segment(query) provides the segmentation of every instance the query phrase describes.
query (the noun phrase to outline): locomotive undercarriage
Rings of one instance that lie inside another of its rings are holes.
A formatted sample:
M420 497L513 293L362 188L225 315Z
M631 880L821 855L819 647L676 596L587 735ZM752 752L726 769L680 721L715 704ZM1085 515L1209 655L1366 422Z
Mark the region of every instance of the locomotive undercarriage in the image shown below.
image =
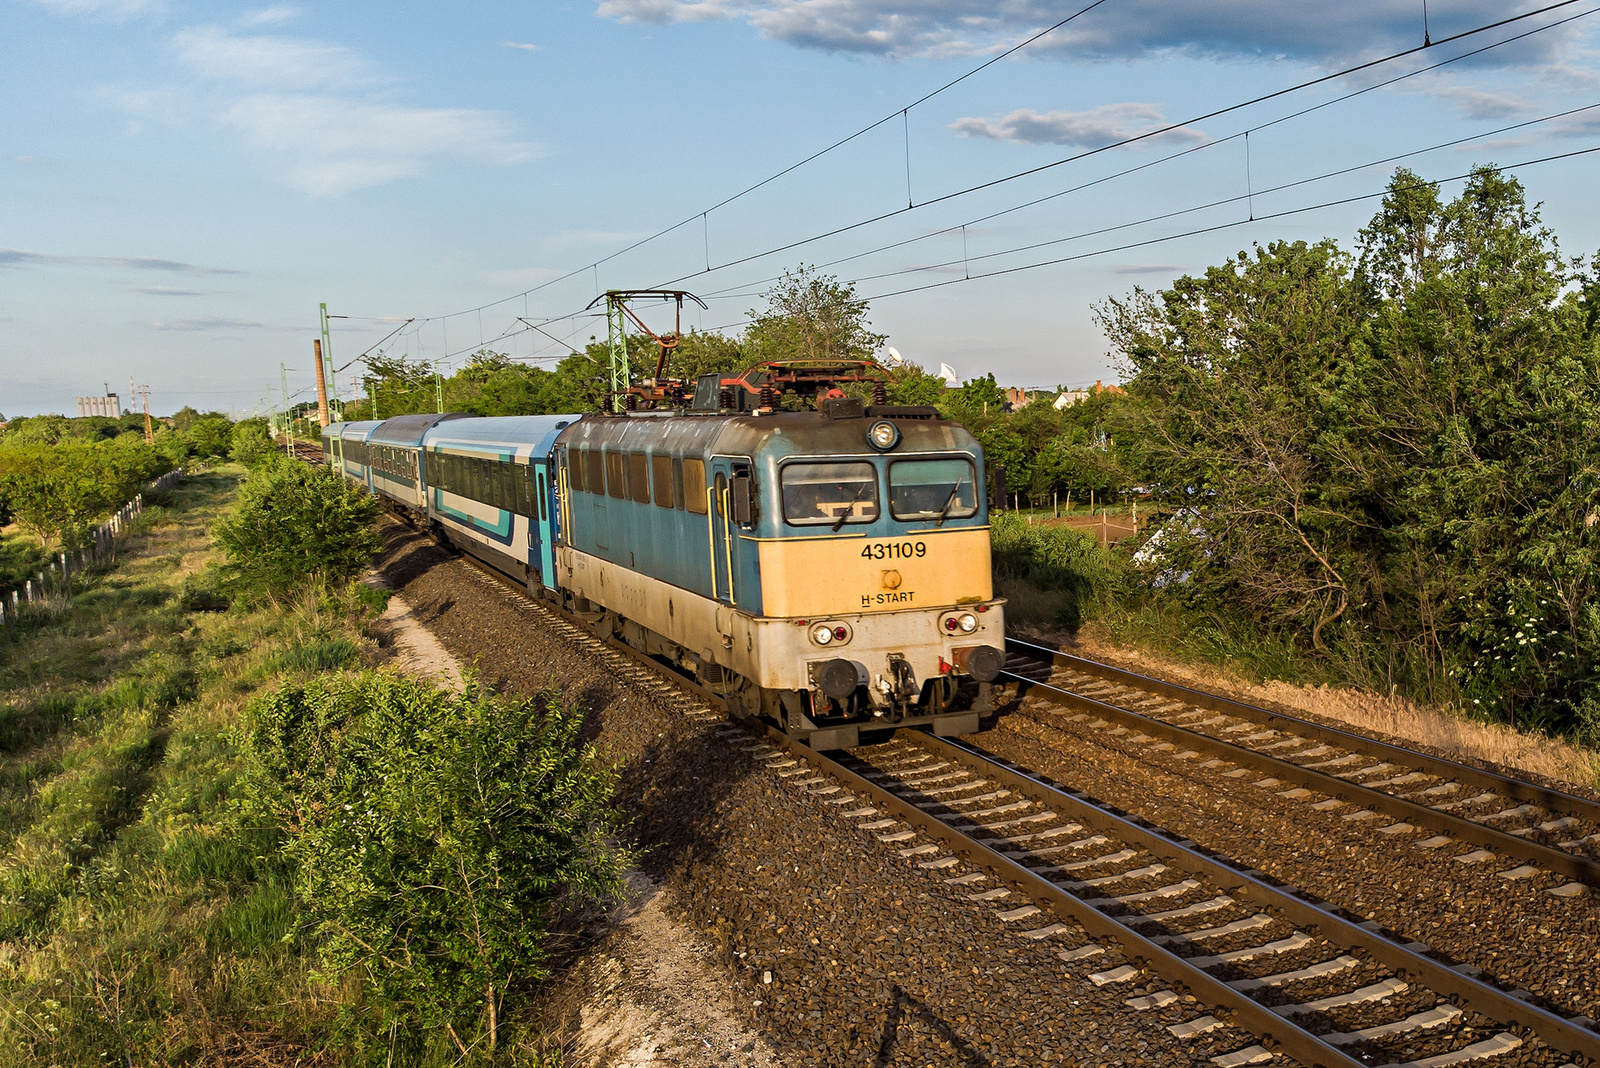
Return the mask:
M875 704L868 686L859 684L855 693L839 700L820 691L764 688L751 679L713 661L706 660L677 643L586 598L559 591L548 591L570 612L589 623L598 633L621 641L641 653L664 660L725 700L732 715L766 722L816 749L846 748L858 744L863 732L901 727L927 727L940 737L977 732L982 715L993 710L992 683L978 683L964 676L944 675L906 686L903 692L884 696Z

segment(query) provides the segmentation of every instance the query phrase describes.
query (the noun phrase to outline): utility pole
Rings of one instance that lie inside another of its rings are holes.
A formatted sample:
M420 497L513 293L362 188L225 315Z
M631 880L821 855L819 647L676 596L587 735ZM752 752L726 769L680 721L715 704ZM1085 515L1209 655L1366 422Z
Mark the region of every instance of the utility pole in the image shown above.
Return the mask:
M153 445L153 427L149 409L148 397L150 388L147 384L139 387L142 392L145 434L146 445Z
M436 385L436 414L443 414L442 391L442 375L436 364L436 371L435 375Z
M319 426L326 427L329 423L328 393L325 381L325 372L323 360L323 348L321 339L314 339L313 344L316 369L316 377Z
M326 303L319 304L321 335L321 351L327 362L327 391L333 397L337 398L337 388L331 348L331 338L329 326L330 317L327 311Z

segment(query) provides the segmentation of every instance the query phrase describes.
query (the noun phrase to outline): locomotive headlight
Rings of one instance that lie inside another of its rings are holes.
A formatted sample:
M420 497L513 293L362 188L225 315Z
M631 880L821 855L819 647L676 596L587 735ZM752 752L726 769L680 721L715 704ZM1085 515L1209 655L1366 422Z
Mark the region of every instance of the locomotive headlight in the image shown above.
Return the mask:
M872 447L880 451L887 451L893 448L899 441L901 436L898 427L892 422L885 420L879 420L871 425L868 431L868 440Z
M970 613L962 613L957 619L960 630L964 633L970 633L977 629L978 622L975 616Z
M813 642L821 646L829 645L834 639L834 632L832 627L826 624L820 624L813 627L811 631L811 638Z

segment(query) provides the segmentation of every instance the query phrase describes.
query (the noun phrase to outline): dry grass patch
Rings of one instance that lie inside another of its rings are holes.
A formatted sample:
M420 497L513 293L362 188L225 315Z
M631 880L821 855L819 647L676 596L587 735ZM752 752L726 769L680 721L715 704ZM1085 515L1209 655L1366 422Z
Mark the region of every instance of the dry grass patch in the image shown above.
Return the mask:
M1556 785L1590 794L1600 791L1600 752L1547 735L1520 731L1503 724L1487 723L1402 698L1325 685L1300 685L1279 681L1256 682L1216 666L1187 663L1136 648L1112 644L1101 627L1090 625L1073 637L1051 630L1037 631L1031 639L1077 654L1196 688L1225 694L1245 702L1314 716L1390 741L1421 747L1463 762L1486 762L1551 781Z

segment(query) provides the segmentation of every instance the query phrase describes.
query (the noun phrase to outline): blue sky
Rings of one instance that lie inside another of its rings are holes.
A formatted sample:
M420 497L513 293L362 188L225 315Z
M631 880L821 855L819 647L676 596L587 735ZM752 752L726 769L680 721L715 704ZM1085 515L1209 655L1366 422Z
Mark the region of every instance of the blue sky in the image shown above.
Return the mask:
M215 4L162 0L0 0L0 413L71 412L73 396L148 382L153 410L259 408L288 364L292 393L308 387L319 301L335 314L334 358L341 365L411 318L387 349L454 365L481 343L524 359L547 359L605 329L581 312L599 288L677 285L708 297L687 323L736 330L772 278L798 263L821 264L873 298L872 321L907 358L1016 385L1076 384L1115 376L1091 307L1136 285L1159 287L1259 241L1333 236L1347 246L1377 204L1369 200L1262 221L1259 217L1381 190L1396 155L1466 139L1403 161L1430 179L1600 146L1600 109L1546 117L1600 103L1595 4L1578 3L1222 116L1191 118L1423 43L1421 0L1330 5L1268 0L1112 0L900 116L902 108L1091 0L582 0L513 5ZM1570 255L1600 249L1594 198L1599 153L1517 171ZM1434 41L1544 4L1432 0L1427 29ZM701 217L710 206L886 115L892 120L794 172ZM958 196L947 195L1174 123L1171 132ZM1532 30L1540 32L1345 101L1339 97ZM764 252L888 213L889 218L775 253ZM1066 262L973 281L966 277L1070 257ZM688 224L620 256L618 251L685 219ZM1345 167L1350 173L1273 191Z

